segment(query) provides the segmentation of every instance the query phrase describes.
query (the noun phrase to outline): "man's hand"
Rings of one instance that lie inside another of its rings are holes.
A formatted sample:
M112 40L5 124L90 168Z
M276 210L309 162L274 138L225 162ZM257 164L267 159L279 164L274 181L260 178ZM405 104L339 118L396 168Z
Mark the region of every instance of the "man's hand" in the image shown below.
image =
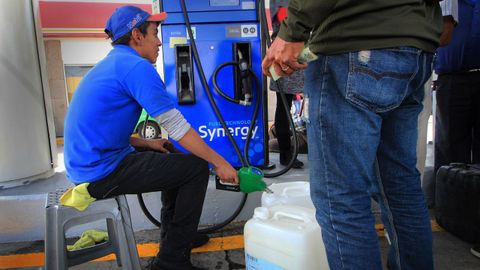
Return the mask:
M217 175L220 179L223 182L239 184L237 171L221 156L212 149L207 145L193 128L190 128L188 132L178 141L180 145L193 154L207 161L214 166Z
M164 153L170 153L174 151L174 147L172 143L166 139L162 139L164 138L160 139L149 140L149 148L152 150Z
M438 46L442 47L447 46L450 42L452 38L453 33L455 26L455 22L453 16L444 16L443 19L443 31L440 37L440 45Z
M225 162L220 165L221 166L215 167L215 172L222 182L237 184L239 183L238 172L227 162Z
M280 76L287 76L293 73L294 71L307 68L307 64L300 64L298 61L298 57L304 46L304 42L288 42L283 40L279 37L276 37L274 41L270 47L262 63L262 70L265 75L271 77L269 69L272 64L276 73Z

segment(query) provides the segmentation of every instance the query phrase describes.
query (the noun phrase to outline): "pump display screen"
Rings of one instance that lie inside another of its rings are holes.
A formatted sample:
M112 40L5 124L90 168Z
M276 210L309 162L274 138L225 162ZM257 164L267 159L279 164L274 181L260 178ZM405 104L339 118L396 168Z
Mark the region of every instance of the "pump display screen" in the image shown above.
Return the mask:
M219 6L239 6L239 4L240 0L210 0L210 6L214 7Z

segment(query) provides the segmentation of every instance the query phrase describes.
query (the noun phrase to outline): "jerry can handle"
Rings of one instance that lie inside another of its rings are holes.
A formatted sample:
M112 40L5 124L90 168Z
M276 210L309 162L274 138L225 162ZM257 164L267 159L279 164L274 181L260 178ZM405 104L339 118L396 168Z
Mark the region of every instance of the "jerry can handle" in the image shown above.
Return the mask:
M291 218L297 220L303 221L305 223L311 223L312 221L311 219L303 215L298 215L291 213L279 211L279 212L274 213L273 218L273 219L278 220L279 220L280 217L286 217Z
M306 186L296 186L288 187L284 188L283 193L282 191L282 195L286 195L288 191L289 192L295 190L307 191L308 189L308 185L304 185Z

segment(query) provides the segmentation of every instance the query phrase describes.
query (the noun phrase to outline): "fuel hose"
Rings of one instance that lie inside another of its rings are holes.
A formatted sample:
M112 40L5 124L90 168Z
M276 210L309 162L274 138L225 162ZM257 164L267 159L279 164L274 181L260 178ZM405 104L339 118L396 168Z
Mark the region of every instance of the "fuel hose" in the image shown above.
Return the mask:
M257 93L253 92L252 100L257 99L252 117L246 138L243 156L231 133L225 132L235 151L243 167L250 166L248 158L248 151L253 129L255 124L259 109L260 101L266 99L267 91L262 91L260 80L255 74L253 70L249 66L248 71L255 81L255 88ZM225 131L229 129L214 99L209 86L201 63L189 18L186 8L185 0L179 0L180 2L188 34L190 38L193 54L200 76L201 81L213 110ZM279 90L283 105L288 116L289 125L292 129L293 137L294 141L292 158L288 164L282 169L277 172L269 173L264 173L265 177L270 178L279 176L287 172L293 165L298 154L298 139L295 131L295 127L285 95L280 86L276 81L271 81L277 85L277 89ZM236 218L243 208L249 195L242 193L241 201L231 216L230 216L220 223L198 230L199 233L211 233L226 226ZM257 9L259 18L261 23L261 27L267 47L270 47L271 41L268 30L265 9L263 0L256 0ZM221 96L230 101L239 104L239 101L232 98L223 93L218 85L216 78L219 71L223 68L230 65L237 65L240 63L234 62L227 62L216 68L213 76L214 88ZM151 215L145 204L142 194L137 194L140 207L148 219L156 226L161 227L161 222Z

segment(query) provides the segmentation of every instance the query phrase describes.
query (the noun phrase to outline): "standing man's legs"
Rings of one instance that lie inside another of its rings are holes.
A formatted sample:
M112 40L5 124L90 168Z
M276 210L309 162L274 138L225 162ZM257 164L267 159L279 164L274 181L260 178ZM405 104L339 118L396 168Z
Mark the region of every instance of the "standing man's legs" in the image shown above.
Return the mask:
M411 48L394 48L390 50L376 50L330 56L322 56L316 61L310 63L306 72L305 97L309 99L309 118L307 122L308 131L311 195L317 210L317 219L322 229L322 233L331 269L382 269L378 240L375 229L375 221L371 209L371 196L378 194L378 185L374 166L381 137L383 114L393 110L402 103L404 99L420 87L419 81L416 88L411 87L411 80L417 76L419 60L423 54L418 50ZM418 265L427 265L433 259L420 256ZM406 231L404 237L416 237L415 233ZM419 109L417 109L414 122L416 126ZM415 136L413 143L413 153L415 150ZM415 160L413 160L413 170L415 170ZM430 228L429 224L422 226Z
M275 117L274 121L275 125L275 129L279 145L280 153L290 151L291 143L290 139L291 137L290 125L289 125L287 112L284 105L283 101L279 92L276 92L277 103L275 113ZM287 102L286 107L291 108L293 98L293 94L284 94Z
M416 167L417 156L416 152L418 115L422 109L422 103L424 92L423 81L430 77L432 55L422 55L419 60L419 71L416 77L412 79L409 85L411 92L403 101L400 106L391 111L384 113L381 134L381 140L377 154L379 173L378 181L379 199L382 209L382 218L391 240L391 246L388 257L390 269L433 269L432 240L431 228L429 216L421 186L420 175Z
M275 129L277 137L280 155L280 163L283 165L287 165L291 158L292 153L291 150L291 134L289 122L287 113L280 93L276 91L277 103L275 113L275 117L274 121L275 125ZM286 99L286 105L290 110L292 103L294 94L284 94ZM298 166L301 167L302 164ZM295 162L294 165L295 168Z
M434 170L435 175L441 166L448 165L453 162L470 163L480 162L478 130L479 122L479 94L480 72L477 72L477 76L474 74L440 74L437 81L436 101L435 137Z
M472 76L472 84L473 116L474 114L473 121L473 132L472 153L472 163L476 164L480 163L480 71L476 71Z
M474 104L472 92L472 84L468 75L443 74L439 76L437 81L438 85L436 92L436 100L437 104L436 109L435 146L435 172L442 166L454 162L471 163L472 137L472 130L473 124L478 115L474 115Z

